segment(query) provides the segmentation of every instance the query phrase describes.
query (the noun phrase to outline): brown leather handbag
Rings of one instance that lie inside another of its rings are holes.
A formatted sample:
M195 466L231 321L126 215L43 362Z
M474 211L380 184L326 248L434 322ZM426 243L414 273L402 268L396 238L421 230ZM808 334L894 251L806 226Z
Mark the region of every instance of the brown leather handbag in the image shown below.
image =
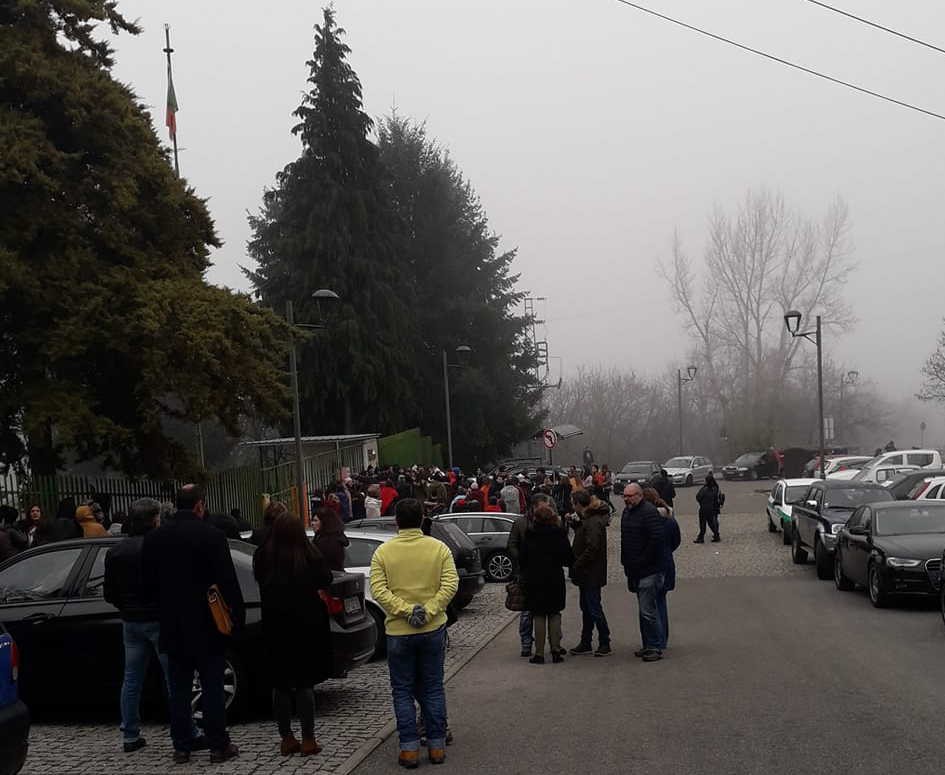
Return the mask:
M213 583L210 587L207 594L208 606L215 625L217 629L222 635L229 636L233 630L233 625L229 607L226 603L217 585Z

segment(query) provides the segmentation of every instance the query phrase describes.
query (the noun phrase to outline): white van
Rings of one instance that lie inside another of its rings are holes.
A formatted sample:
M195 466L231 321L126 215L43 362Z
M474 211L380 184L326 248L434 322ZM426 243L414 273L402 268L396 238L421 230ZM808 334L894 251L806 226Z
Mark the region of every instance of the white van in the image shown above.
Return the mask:
M884 453L874 458L861 469L860 474L854 478L858 481L868 481L873 482L877 481L877 472L881 469L894 469L910 467L920 468L937 469L942 467L942 456L938 450L930 449L915 449L913 450L900 450Z

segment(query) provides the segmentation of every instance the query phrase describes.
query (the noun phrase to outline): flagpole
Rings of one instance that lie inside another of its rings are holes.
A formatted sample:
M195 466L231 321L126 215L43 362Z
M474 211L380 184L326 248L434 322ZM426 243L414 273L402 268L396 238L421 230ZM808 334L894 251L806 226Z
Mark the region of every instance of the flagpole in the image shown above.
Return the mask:
M166 46L163 50L166 54L167 59L169 86L172 81L172 72L171 55L175 49L171 48L169 36L169 24L165 24ZM174 130L171 135L173 146L173 152L176 177L180 177L177 137L176 136L176 124Z

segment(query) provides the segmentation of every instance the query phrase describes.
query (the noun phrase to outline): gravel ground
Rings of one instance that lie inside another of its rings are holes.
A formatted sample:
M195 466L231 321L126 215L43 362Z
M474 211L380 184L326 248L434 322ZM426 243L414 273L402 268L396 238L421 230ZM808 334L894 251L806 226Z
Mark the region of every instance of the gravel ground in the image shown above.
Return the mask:
M317 718L316 735L324 750L319 755L305 759L297 757L283 758L278 751L279 738L273 721L264 716L230 727L231 736L242 753L239 758L226 764L227 775L246 775L259 773L332 772L340 769L358 748L381 732L393 717L386 662L380 661L353 671L347 679L328 681L316 687ZM184 774L212 769L206 752L196 754L189 765L172 765L172 748L166 725L145 725L142 732L149 744L145 749L130 755L122 753L117 710L115 718L97 723L37 723L32 726L29 757L22 773L40 775L67 773L128 773L132 775L172 772ZM461 614L459 621L450 630L450 646L447 656L447 669L462 663L489 641L514 616L504 608L504 586L497 584L488 585Z

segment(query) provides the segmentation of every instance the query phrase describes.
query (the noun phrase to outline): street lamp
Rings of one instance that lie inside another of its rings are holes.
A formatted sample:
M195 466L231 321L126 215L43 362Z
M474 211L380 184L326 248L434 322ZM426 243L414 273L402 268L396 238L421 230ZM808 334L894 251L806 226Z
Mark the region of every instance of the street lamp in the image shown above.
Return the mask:
M819 420L819 446L820 478L825 480L825 438L823 396L822 355L822 323L820 314L816 316L816 326L814 331L801 332L800 327L802 315L798 310L789 310L784 316L786 328L793 338L804 338L815 344L817 351L818 406Z
M451 470L453 466L453 455L450 400L449 375L448 369L449 367L447 351L444 347L442 353L445 405L447 434L448 450L448 466ZM472 352L472 348L466 345L460 345L455 348L455 351L461 358Z
M682 388L683 384L694 381L697 370L697 366L691 365L687 367L687 376L683 377L681 369L677 369L678 407L679 439L679 455L684 455L683 444L683 417Z
M845 421L846 413L843 403L844 399L844 386L853 386L858 382L859 372L855 370L850 370L845 374L841 374L840 379L840 412L843 416ZM844 427L844 433L846 433L846 428Z
M291 388L293 395L293 419L297 466L296 475L296 484L299 507L299 517L307 526L308 522L308 504L305 486L304 457L301 432L300 397L297 362L297 351L295 337L292 336L289 356L290 360ZM294 317L293 303L290 299L286 303L286 320L290 327L296 327L305 329L316 330L325 329L325 324L321 304L339 301L339 297L334 291L326 289L319 289L312 294L311 298L315 299L319 314L319 324L295 324Z

